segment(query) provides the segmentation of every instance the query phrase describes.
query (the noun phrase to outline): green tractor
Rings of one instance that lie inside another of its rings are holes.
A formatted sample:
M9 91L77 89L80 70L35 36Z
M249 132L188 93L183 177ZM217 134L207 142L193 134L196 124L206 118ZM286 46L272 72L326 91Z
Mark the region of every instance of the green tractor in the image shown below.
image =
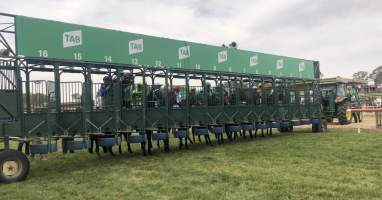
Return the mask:
M346 79L339 77L334 78L322 79L320 83L321 92L322 96L322 103L324 112L328 122L333 122L334 117L338 119L339 124L344 125L352 123L352 117L356 123L362 121L362 116L360 112L349 112L349 109L354 108L361 108L362 104L360 97L358 93L358 86L365 84L368 82L361 80Z

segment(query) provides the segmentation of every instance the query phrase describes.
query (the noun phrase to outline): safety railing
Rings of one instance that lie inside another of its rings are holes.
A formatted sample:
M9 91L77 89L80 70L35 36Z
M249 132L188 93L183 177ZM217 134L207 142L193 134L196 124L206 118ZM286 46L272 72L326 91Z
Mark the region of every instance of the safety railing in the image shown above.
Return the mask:
M4 69L0 69L0 90L14 90L16 89L16 85L15 78L14 70Z
M218 106L222 105L222 87L216 86L218 87L215 87L207 88L207 100L208 106Z
M141 84L121 84L121 99L122 107L126 109L130 109L139 108L143 106L143 85Z
M242 105L247 105L252 104L251 93L254 92L254 89L250 88L240 88L239 91L239 103Z
M148 85L150 86L146 86L146 103L148 108L157 108L165 106L165 100L166 102L165 93L165 86L163 85Z
M61 110L64 111L73 111L78 110L81 106L83 91L83 84L80 82L61 82L60 85L60 90Z
M98 110L102 110L110 108L113 106L113 88L111 83L93 83L92 86L92 95L93 109Z
M315 95L313 90L287 90L267 88L237 88L233 86L229 87L222 87L218 86L214 87L190 86L188 90L185 85L177 85L166 91L165 85L147 85L144 89L142 84L127 84L107 83L93 83L88 85L81 82L62 82L59 84L60 90L60 109L63 111L77 111L88 102L86 105L92 105L93 110L113 109L116 103L121 103L122 108L129 109L141 108L145 103L147 108L158 108L166 106L166 93L168 96L168 104L170 108L186 107L188 102L190 107L204 106L239 105L270 105L293 104L303 105L315 103ZM24 109L28 112L39 112L48 109L56 109L55 83L52 81L30 81L28 82L23 82L23 89ZM114 92L120 92L119 99L114 98Z
M36 81L23 82L23 93L24 111L27 112L44 112L48 110L49 109L54 109L55 107L55 89L54 82L52 81L38 81L40 80Z
M189 97L187 94L186 86L182 85L175 85L177 86L173 86L169 92L169 104L171 108L179 108L186 107L187 103L187 97Z
M206 102L204 94L204 90L202 86L190 86L189 88L189 92L188 96L189 100L189 103L191 107L199 106L203 106L206 105L207 102Z

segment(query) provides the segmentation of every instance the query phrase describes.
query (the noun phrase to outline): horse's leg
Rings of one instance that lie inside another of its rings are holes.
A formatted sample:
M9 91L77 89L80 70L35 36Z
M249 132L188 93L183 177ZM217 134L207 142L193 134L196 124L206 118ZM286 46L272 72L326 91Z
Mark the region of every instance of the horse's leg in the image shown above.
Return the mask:
M148 152L151 156L152 154L151 150L152 148L152 140L151 139L152 131L147 131L146 135L147 133L147 137L148 141L147 139Z
M143 153L144 156L146 156L146 147L145 149L146 143L145 142L141 142L141 149Z
M236 132L231 133L233 134L233 140L236 140Z
M94 143L94 139L91 135L89 139L90 141L90 147L88 148L88 152L91 153L93 153Z
M183 139L179 137L179 149L182 149L183 144L182 140ZM187 141L187 138L186 139Z
M212 142L209 135L206 135L207 138L210 146L213 146Z
M234 133L230 132L229 132L228 136L230 141L233 141L233 135L232 134Z
M189 139L187 140L191 143L189 144L194 144L194 143L188 135L187 138L184 139L186 140ZM195 139L194 140L195 142Z
M108 147L108 150L112 156L116 156L113 151L112 148L113 147Z
M165 152L169 152L170 151L169 146L169 139L166 139L164 140Z
M95 150L97 155L100 156L99 147L98 141L99 140L95 139Z
M196 135L198 136L198 139L199 143L203 143L202 142L200 135Z
M192 132L193 142L195 142L195 136L194 129L192 127ZM199 137L199 139L200 139L200 138Z

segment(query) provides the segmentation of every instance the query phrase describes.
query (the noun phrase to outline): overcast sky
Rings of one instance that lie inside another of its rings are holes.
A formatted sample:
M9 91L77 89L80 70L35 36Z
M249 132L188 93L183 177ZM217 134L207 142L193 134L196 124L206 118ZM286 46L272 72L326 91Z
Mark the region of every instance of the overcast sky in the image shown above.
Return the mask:
M244 49L320 61L322 71L326 77L339 75L349 77L355 72L362 70L370 71L376 67L382 65L382 0L376 0L279 0L237 0L233 1L203 0L163 0L159 1L141 0L118 0L114 1L94 0L24 0L16 0L8 1L2 0L0 12L57 20L67 22L108 28L151 35L211 44L216 45L236 41L240 49Z

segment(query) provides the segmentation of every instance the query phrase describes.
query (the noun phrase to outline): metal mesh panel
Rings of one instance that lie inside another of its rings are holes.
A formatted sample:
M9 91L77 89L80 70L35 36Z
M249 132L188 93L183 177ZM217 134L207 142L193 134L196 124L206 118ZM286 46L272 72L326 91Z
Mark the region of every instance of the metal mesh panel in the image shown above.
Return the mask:
M2 69L0 69L0 90L15 90L16 88L15 77L14 70Z
M261 84L259 83L255 83L255 85L253 89L253 93L252 93L254 105L255 104L257 105L262 104L262 91Z
M80 108L81 106L83 90L83 86L81 82L61 82L60 85L61 108L61 110L66 111L74 111Z
M147 92L146 99L147 107L150 108L156 108L165 106L165 87L162 85L150 85L146 87L146 94Z
M237 104L236 93L236 87L234 86L230 86L226 88L225 88L223 96L225 106L226 105L235 105Z
M302 105L305 105L306 101L305 100L305 91L300 91L298 92L299 96L299 101L300 99L299 103Z
M139 108L143 106L143 85L141 84L121 84L121 99L122 107L126 109L130 109ZM146 94L150 93L150 87L149 87L147 88L146 89ZM146 98L150 97L148 96L150 95L146 95ZM158 106L159 100L156 105Z
M54 82L50 81L29 81L29 99L26 92L27 88L27 82L23 82L23 87L24 109L28 110L29 106L30 112L42 112L47 110L48 108L53 109L55 108L55 95ZM28 106L28 101L29 101L29 105Z
M218 86L208 89L207 90L207 98L208 104L209 106L213 106L222 105L222 87Z
M204 91L202 86L190 86L189 89L189 100L190 106L199 106L206 105L205 99L204 96Z
M295 91L291 91L289 92L290 102L291 104L295 104L296 102L296 95Z
M170 107L175 108L181 107L185 107L186 105L187 94L186 90L186 86L182 86L178 85L177 86L173 86L173 87L169 93L169 99Z
M109 108L113 106L113 89L112 84L104 83L93 83L92 88L92 100L94 109L105 109Z
M244 87L245 88L240 88L239 91L240 100L240 104L247 105L251 104L251 93L255 91L253 89Z

